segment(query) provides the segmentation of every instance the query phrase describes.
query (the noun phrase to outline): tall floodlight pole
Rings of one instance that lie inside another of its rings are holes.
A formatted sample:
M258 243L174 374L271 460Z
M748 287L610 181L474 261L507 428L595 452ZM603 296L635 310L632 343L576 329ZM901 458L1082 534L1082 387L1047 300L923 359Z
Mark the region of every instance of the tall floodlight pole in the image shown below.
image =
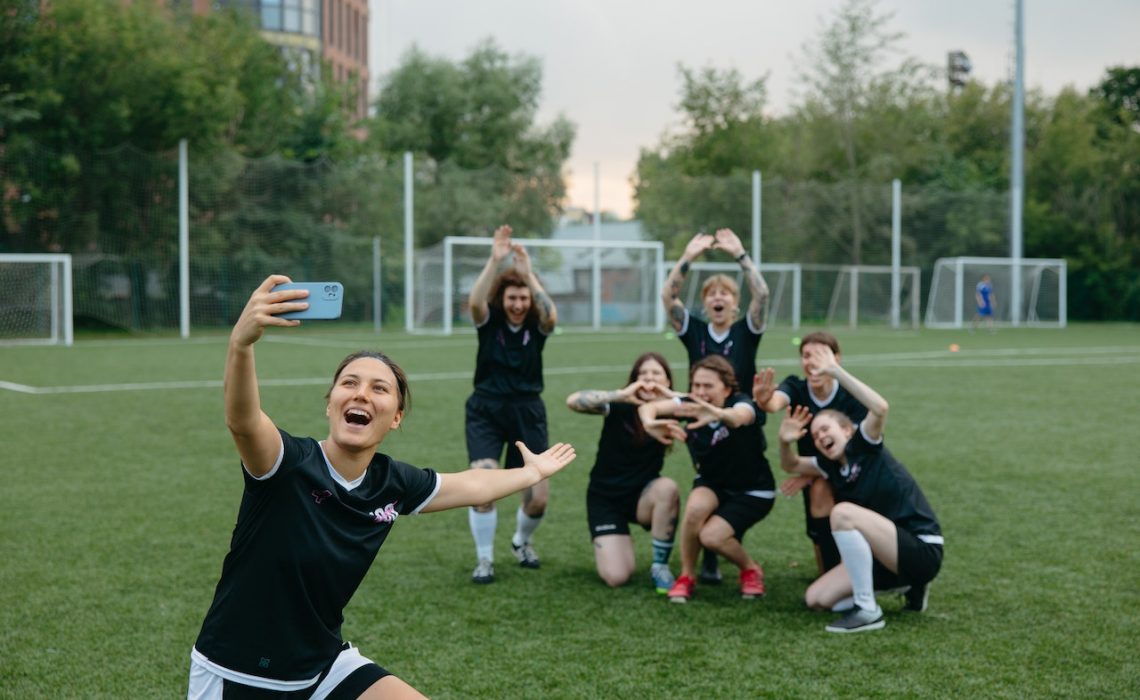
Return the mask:
M758 268L761 261L761 197L762 176L759 170L752 171L752 256Z
M595 246L593 252L592 289L592 327L597 331L601 326L601 271L600 246ZM600 178L600 168L599 163L595 162L594 167L594 202L593 235L595 242L601 242Z
M1023 253L1022 211L1024 191L1024 17L1023 0L1015 0L1015 78L1012 110L1011 145L1010 239L1011 243L1011 288L1009 292L1010 316L1013 327L1020 325L1021 307L1021 261Z
M897 178L892 181L892 228L891 251L891 290L890 313L891 327L897 329L900 325L900 309L901 281L900 277L901 263L901 181Z
M411 152L404 152L404 227L405 271L405 328L407 332L413 331L414 311L413 256L414 237L413 232L413 156ZM450 301L445 300L445 304Z
M180 139L179 146L178 186L179 190L179 293L180 315L180 334L183 339L190 337L190 298L189 275L189 234L188 211L188 143L186 139Z

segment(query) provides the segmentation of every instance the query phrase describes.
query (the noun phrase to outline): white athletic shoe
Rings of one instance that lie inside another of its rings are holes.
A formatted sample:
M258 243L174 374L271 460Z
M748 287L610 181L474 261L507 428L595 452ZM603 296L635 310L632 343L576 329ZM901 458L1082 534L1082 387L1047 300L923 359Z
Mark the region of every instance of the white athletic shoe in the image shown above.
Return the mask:
M478 584L489 584L494 582L494 571L492 561L487 559L479 559L472 575L472 582Z

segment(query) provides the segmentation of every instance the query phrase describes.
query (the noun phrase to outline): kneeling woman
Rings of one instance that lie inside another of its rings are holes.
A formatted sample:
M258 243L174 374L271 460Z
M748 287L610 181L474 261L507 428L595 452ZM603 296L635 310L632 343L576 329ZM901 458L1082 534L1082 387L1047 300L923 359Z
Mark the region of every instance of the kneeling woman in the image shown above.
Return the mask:
M757 417L757 407L747 395L739 393L732 366L722 356L712 355L695 362L690 369L690 392L688 398L659 400L640 406L639 412L646 430L660 440L684 439L697 472L685 507L681 530L682 572L668 594L670 601L684 603L691 598L695 589L694 572L700 546L718 552L740 569L740 590L743 598L750 599L764 595L763 571L741 546L744 533L768 514L774 504L775 492L774 479L765 455L765 439ZM678 418L689 421L684 431L675 423Z
M288 327L300 325L280 314L307 309L304 290L273 291L290 278L274 274L255 290L231 333L224 374L224 416L242 463L244 490L236 524L213 601L192 651L188 698L205 700L225 697L420 698L419 692L365 657L340 637L344 608L360 584L398 517L488 502L532 486L554 474L575 458L572 446L559 444L536 456L517 442L525 463L523 468L507 471L475 470L446 474L405 464L376 451L391 429L399 427L407 409L409 390L405 373L386 355L368 351L349 354L336 370L325 401L329 435L323 440L295 437L278 428L261 407L253 348L268 326Z
M828 409L813 418L802 405L786 415L779 429L781 466L787 471L806 475L823 473L833 488L837 502L830 514L830 527L843 562L810 584L805 599L811 608L849 611L826 628L830 632L847 633L879 629L885 625L882 611L875 599L874 590L908 585L905 608L919 612L926 609L928 586L940 569L944 542L936 516L911 474L883 445L883 432L889 406L883 397L841 367L830 348L820 345L811 348L810 372L828 374L869 410L857 427L844 413ZM813 458L797 457L791 446L805 434L808 424L819 455Z
M623 586L632 576L635 566L634 550L628 523L635 522L651 532L653 553L651 580L658 593L665 595L674 581L668 566L679 508L678 485L670 478L661 476L666 445L648 436L637 414L637 405L672 395L672 375L665 358L656 352L647 352L635 359L626 388L614 391L582 390L567 397L567 407L578 412L605 415L595 463L591 472L587 492L587 514L598 574L611 587Z

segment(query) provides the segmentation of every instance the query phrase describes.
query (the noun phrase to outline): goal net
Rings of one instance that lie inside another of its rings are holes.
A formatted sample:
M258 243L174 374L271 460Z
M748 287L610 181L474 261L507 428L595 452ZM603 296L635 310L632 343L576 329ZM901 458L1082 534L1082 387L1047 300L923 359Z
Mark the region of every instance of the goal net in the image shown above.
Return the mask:
M1014 321L1010 305L1015 266L1020 268L1021 299L1019 319L1026 326L1064 328L1067 322L1066 297L1066 260L1060 259L1022 258L1019 263L1010 258L970 257L939 258L935 263L925 316L925 325L934 328L960 328L973 321L977 311L976 286L984 275L988 275L992 284L994 323L1009 326Z
M661 242L529 239L515 239L526 247L534 270L557 308L559 326L611 330L657 330L663 327L663 312L659 300L660 280L658 276L664 248ZM417 252L414 267L414 293L410 304L411 330L415 332L436 332L450 335L457 328L472 328L467 304L469 293L490 255L493 238L449 236L434 247Z
M832 265L813 264L805 266L805 305L809 309L805 314L814 319L819 319L827 326L845 326L853 328L863 325L881 325L916 328L920 323L921 272L917 266L901 266L899 270L899 283L897 315L893 303L893 271L891 266L869 265Z
M72 263L70 254L0 254L0 343L34 343L71 345L73 341L72 298Z
M759 268L769 289L769 298L765 318L765 327L783 326L795 329L800 327L801 305L801 265L796 263L761 263ZM700 293L704 282L712 275L723 274L735 280L740 290L740 314L744 314L751 301L751 292L743 269L736 263L695 262L691 264L679 297L692 314L704 315ZM662 282L675 266L676 261L662 263Z

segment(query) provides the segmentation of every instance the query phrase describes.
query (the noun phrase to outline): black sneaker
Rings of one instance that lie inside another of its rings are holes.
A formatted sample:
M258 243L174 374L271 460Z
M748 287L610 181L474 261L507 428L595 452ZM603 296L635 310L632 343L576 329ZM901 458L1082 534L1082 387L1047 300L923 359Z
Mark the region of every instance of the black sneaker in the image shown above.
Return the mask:
M928 582L917 586L913 586L904 593L905 604L904 605L904 610L916 612L923 612L927 609L930 583Z
M842 617L834 621L825 628L827 632L840 633L853 633L869 631L880 629L886 625L881 608L877 606L875 610L866 610L857 607Z
M511 545L512 551L518 560L520 566L524 568L535 569L540 568L540 561L531 543L525 543L520 546L516 546L512 541Z
M708 585L719 585L722 581L722 576L719 568L718 555L713 550L705 549L702 564L702 568L698 576L698 580L702 583Z

